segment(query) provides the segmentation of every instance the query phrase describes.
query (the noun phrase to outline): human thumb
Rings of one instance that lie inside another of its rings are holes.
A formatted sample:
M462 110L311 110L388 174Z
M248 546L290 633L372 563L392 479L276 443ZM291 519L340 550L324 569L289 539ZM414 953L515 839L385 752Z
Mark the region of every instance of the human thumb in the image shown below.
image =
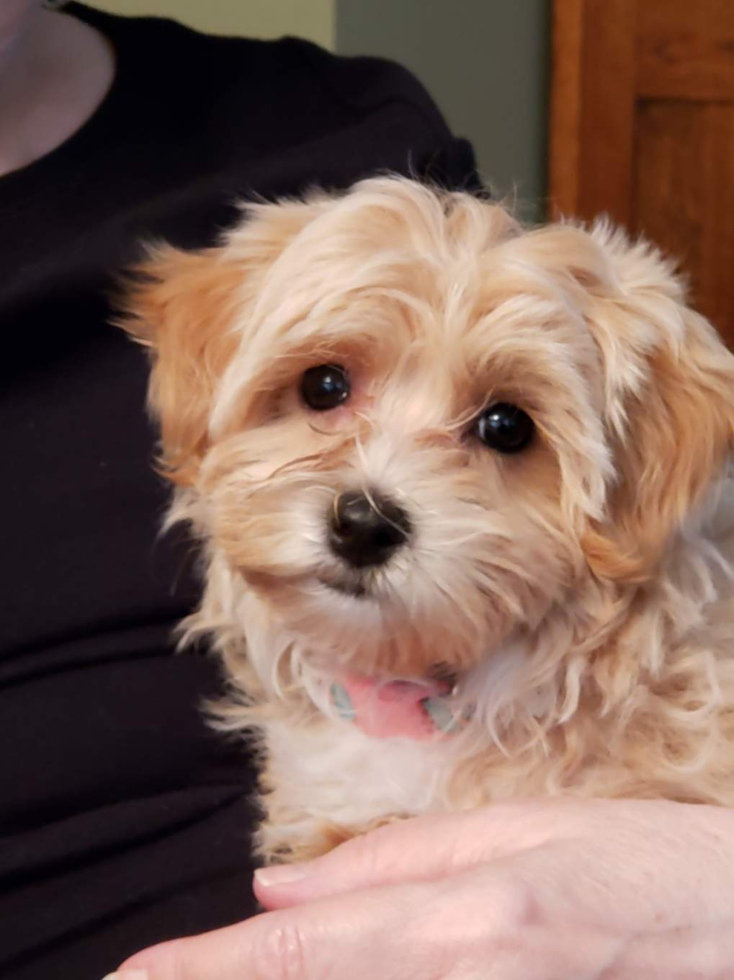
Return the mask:
M355 890L377 886L431 880L468 869L483 861L508 855L545 842L553 835L553 821L537 818L537 811L543 804L524 803L493 806L465 812L415 818L391 823L369 833L356 837L316 860L292 865L281 865L259 869L255 875L255 892L262 905L270 911Z

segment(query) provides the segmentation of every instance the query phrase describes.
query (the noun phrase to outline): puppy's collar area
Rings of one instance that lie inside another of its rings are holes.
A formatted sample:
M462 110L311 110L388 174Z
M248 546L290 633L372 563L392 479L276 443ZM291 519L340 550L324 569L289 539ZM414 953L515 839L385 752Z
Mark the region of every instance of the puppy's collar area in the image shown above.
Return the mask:
M416 740L430 740L460 732L467 720L466 715L457 712L449 699L453 689L445 681L408 681L404 680L384 681L351 672L342 672L336 676L331 686L331 702L340 718L353 722L368 736L379 738L401 737Z

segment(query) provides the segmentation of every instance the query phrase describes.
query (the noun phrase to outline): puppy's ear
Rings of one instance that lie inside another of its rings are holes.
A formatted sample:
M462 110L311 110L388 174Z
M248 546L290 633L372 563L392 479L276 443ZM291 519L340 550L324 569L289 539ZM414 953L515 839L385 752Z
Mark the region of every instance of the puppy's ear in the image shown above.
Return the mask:
M607 520L589 529L584 542L588 563L598 576L619 581L640 582L652 577L675 533L690 519L724 471L734 443L734 359L709 323L686 306L683 287L657 252L642 243L630 245L623 236L600 226L593 234L611 262L611 279L592 305L589 321L603 355L606 377L607 423L618 481L611 490Z
M260 286L269 269L301 229L324 207L325 199L308 202L289 202L278 205L256 205L248 208L245 221L227 236L220 246L188 253L167 245L151 249L148 259L132 270L116 302L123 315L116 323L151 351L152 366L148 400L152 415L159 421L161 433L161 466L168 479L183 485L193 484L208 443L209 421L214 395L225 371L248 333L250 314Z
M237 315L244 270L226 259L223 249L187 253L164 245L152 252L148 261L134 269L121 305L127 314L119 323L132 337L150 349L152 361L148 397L151 413L161 425L161 470L174 482L186 485L193 481L206 445L209 413L214 390L238 345Z

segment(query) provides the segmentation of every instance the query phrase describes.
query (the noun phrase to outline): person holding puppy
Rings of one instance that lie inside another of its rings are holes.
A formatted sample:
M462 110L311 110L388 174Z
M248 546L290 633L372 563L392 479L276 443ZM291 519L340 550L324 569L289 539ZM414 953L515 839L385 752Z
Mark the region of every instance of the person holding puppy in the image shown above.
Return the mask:
M731 874L734 857L734 818L725 810L660 802L544 801L406 822L357 840L310 864L260 871L255 894L267 912L257 915L251 889L249 767L240 750L207 729L199 704L219 689L217 667L202 654L174 656L171 632L199 594L185 536L156 537L167 492L149 470L155 442L143 410L147 367L139 352L108 324L116 275L139 255L138 241L165 238L185 248L210 244L236 218L236 197L295 195L315 184L341 188L378 169L413 172L459 187L475 182L470 148L450 134L430 100L407 72L382 62L339 60L301 41L268 43L206 38L166 21L116 19L75 3L50 11L34 0L5 0L0 11L0 212L4 224L0 308L7 348L0 402L5 527L0 705L6 736L2 741L0 971L19 980L98 976L117 968L121 980L220 980L285 976L312 980L348 970L356 977L467 976L528 977L720 977L733 970Z

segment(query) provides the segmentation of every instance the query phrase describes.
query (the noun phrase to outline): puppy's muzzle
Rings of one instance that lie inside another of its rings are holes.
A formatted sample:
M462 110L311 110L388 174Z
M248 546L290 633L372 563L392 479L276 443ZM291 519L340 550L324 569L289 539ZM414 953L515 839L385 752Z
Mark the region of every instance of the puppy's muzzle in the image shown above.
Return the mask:
M329 541L332 551L355 569L381 565L388 561L396 551L408 541L412 528L406 512L390 499L375 492L368 495L360 491L340 493L335 499L333 509L329 516Z

